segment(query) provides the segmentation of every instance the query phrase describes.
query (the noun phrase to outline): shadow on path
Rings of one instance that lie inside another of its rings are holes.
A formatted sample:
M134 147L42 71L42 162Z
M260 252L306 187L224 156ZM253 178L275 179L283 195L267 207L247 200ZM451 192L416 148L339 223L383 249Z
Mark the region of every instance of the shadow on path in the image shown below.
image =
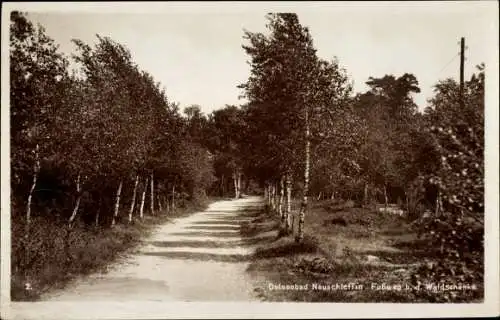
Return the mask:
M147 242L147 244L154 246L154 250L144 250L141 254L145 256L161 257L167 259L223 262L228 263L247 262L256 258L253 247L276 239L276 234L267 232L272 228L261 229L261 234L245 234L245 226L249 223L262 216L262 205L247 205L232 207L227 211L222 208L209 209L198 219L189 223L176 231L168 233L168 238ZM261 254L259 258L266 258L266 254Z
M229 226L208 226L210 225L205 226L201 225L202 226L189 226L184 229L192 230L196 230L200 231L207 230L215 230L219 231L230 230L238 231L240 230L240 226L236 224Z
M200 221L192 222L192 225L195 226L211 225L222 224L229 225L233 226L240 227L241 223L245 222L247 220L243 220L223 219L210 219L212 220Z
M214 231L216 232L204 231L188 231L186 232L177 232L171 233L169 234L174 236L191 237L202 237L206 236L210 237L231 238L239 238L241 237L239 233L237 232L220 231L220 232Z
M179 259L199 261L201 260L204 261L229 262L242 262L248 260L253 255L249 254L248 255L238 254L215 254L211 253L191 252L150 252L142 254L146 255L151 256L156 256L169 259Z

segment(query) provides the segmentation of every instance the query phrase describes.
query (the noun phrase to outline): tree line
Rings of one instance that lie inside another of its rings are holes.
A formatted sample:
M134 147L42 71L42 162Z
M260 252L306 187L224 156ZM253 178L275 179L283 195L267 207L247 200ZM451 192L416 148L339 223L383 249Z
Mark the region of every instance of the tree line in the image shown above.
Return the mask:
M71 58L79 69L69 69L69 58L59 53L56 44L45 33L43 27L36 27L22 14L14 12L11 17L10 58L11 146L13 201L26 209L13 210L13 215L25 214L28 227L31 212L51 205L43 201L61 201L65 198L73 204L73 211L60 215L71 225L85 205L92 205L92 215L92 223L114 225L119 218L132 221L134 212L142 217L144 213L144 204L148 199L151 214L168 202L175 207L175 198L184 192L190 197L201 197L212 181L211 155L190 132L190 119L180 114L178 105L170 102L160 84L148 73L135 64L127 48L107 37L97 36L97 44L93 47L79 40L72 40L78 51ZM128 217L117 216L125 195L131 199ZM147 191L151 199L144 198ZM37 203L33 203L36 192Z
M204 203L215 178L213 155L201 140L198 119L190 113L191 107L182 113L179 105L170 101L160 83L135 63L129 49L108 37L97 35L96 43L92 46L77 39L72 40L76 49L74 54L67 56L60 52L56 43L46 33L43 26L33 24L26 13L12 12L10 18L10 89L11 179L12 263L13 276L27 274L34 278L41 277L45 269L55 268L54 264L64 265L63 274L80 262L66 263L71 257L70 250L78 251L82 259L98 255L98 252L87 252L93 243L116 241L105 238L108 230L120 225L133 225L148 216L172 212L189 203ZM58 245L67 249L67 256L48 258L49 251L56 255ZM130 241L126 233L123 242Z
M296 14L288 13L268 14L267 34L246 31L244 49L249 58L251 74L247 81L240 86L249 102L240 108L247 129L235 159L239 168L265 186L268 205L281 216L285 233L291 233L290 208L292 192L301 198L296 241L303 241L309 198L351 199L361 205L376 203L398 203L421 236L427 238L441 253L439 268L432 267L427 271L441 281L445 281L446 277L482 277L484 216L484 64L477 66L476 71L464 84L463 95L458 83L452 79L438 80L434 87L434 94L423 111L419 111L412 95L421 92L417 78L411 73L395 76L370 77L366 82L369 91L353 94L352 83L336 58L327 61L318 56L309 29L301 25Z

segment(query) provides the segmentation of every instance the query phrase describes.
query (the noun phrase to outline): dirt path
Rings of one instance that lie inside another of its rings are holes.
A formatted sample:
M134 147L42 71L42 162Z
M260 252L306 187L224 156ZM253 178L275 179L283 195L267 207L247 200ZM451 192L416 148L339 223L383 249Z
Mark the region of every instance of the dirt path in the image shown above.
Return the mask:
M249 257L254 251L253 239L243 239L238 231L242 222L250 220L255 216L262 203L260 197L249 197L237 200L219 201L210 205L206 211L196 213L161 226L124 261L110 267L107 273L94 275L75 281L62 291L41 297L44 302L54 302L69 301L82 302L97 301L101 302L148 301L248 301L257 300L253 292L253 287L246 272Z

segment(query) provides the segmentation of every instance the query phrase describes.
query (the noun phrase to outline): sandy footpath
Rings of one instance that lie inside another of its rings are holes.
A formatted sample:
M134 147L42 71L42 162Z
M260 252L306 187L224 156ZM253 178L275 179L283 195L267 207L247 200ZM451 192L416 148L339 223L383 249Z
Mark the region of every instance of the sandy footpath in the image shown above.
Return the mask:
M12 303L10 310L10 318L23 319L62 318L61 311L50 307L56 304L42 302L120 302L134 303L158 301L184 302L195 301L258 301L253 292L253 287L246 272L249 257L255 248L247 239L242 239L239 233L239 227L242 222L250 220L261 206L262 200L258 197L248 197L243 199L218 201L210 205L207 210L174 220L161 226L124 260L109 267L107 273L96 274L74 281L63 290L43 296L41 303ZM78 303L63 312L65 318L70 318L73 312L76 316L85 317L85 310L78 310ZM88 304L82 304L88 308Z

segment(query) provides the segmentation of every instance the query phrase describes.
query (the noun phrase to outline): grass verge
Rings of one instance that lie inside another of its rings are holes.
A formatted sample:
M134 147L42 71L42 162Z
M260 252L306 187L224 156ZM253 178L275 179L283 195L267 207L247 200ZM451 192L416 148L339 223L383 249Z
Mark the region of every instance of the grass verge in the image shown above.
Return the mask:
M414 276L416 270L424 258L438 260L440 253L418 238L404 218L394 215L382 214L371 208L354 208L348 204L331 201L318 201L311 204L306 220L304 241L300 244L295 243L293 235L287 236L280 229L280 218L274 214L264 211L241 231L243 235L248 234L255 236L263 233L275 235L271 240L263 243L257 248L247 271L252 275L256 282L255 292L264 301L324 302L390 302L394 303L437 302L441 301L440 296L457 292L433 286L422 279L420 287L415 285ZM477 302L482 300L482 284L464 284L472 286L461 289L459 302ZM293 233L297 232L295 225Z

